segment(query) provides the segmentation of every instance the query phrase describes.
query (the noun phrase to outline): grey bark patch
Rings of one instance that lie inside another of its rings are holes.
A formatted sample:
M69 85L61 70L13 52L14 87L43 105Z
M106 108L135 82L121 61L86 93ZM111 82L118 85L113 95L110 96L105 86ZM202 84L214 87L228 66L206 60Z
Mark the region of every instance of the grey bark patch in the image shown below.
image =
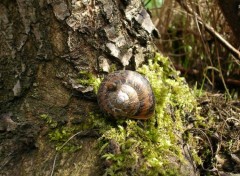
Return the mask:
M12 89L15 97L18 96L22 95L21 94L21 90L22 88L21 87L20 80L17 80L16 84L14 85L13 89Z
M68 9L67 5L64 1L62 2L61 2L57 4L53 4L53 10L55 15L57 19L62 20L63 20L67 17L70 16L70 13Z
M130 48L130 50L129 48L121 58L121 63L122 61L123 66L125 66L129 65L129 62L133 54L132 52L132 48Z
M115 57L118 58L119 58L120 54L120 50L119 49L115 44L111 43L107 43L106 46L110 51L110 54Z
M0 115L0 131L14 131L16 128L17 127L17 123L13 121L11 117L12 117L12 113L10 111L9 113L5 113Z
M154 24L153 24L151 19L150 16L145 9L142 9L140 13L135 17L135 20L140 24L142 28L146 30L150 35L155 28Z
M109 72L110 68L110 66L107 59L105 57L101 56L97 59L99 59L99 66L101 70L105 72Z

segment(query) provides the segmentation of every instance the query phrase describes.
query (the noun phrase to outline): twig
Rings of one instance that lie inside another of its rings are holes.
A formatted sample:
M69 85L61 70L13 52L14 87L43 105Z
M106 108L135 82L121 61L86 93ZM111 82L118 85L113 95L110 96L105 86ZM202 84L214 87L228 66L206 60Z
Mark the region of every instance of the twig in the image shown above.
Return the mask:
M199 133L203 135L207 141L209 145L212 157L213 159L215 155L214 154L212 143L208 136L203 130L204 129L196 128L190 128L192 129L188 129L184 131L185 135L187 132L191 132L195 133L193 132ZM213 166L213 169L206 169L202 164L202 167L203 169L211 172L215 172L219 170L217 168Z
M66 144L76 136L78 135L81 136L86 136L90 134L91 131L92 133L92 130L85 130L87 131L80 131L74 134L69 138L68 139L67 141L62 144L58 150L58 151L56 151L56 152L53 163L51 174L50 176L53 176L56 163L56 160L59 153L57 152L60 151ZM98 136L98 134L93 134L93 136ZM98 130L93 130L95 132Z
M208 136L202 129L198 128L193 128L185 130L184 134L185 133L189 131L190 132L198 132L204 136L206 138L210 148L212 157L214 157L214 153L213 148L211 141Z
M189 7L186 3L185 4L183 0L177 0L178 3L190 14L194 17L196 17L199 24L203 25L208 32L212 35L215 36L218 41L233 54L238 61L240 61L240 51L238 50L234 47L227 41L216 31L215 32L214 28L207 24L203 22L203 21L199 15L190 8L192 7Z
M198 19L198 22L203 25L210 34L216 37L217 40L218 38L218 41L230 51L236 58L237 59L240 61L240 52L235 48L227 41L217 32L210 26L202 22L201 19Z
M80 134L81 134L85 133L83 134L87 133L85 132L80 131L78 132L73 135L65 142L64 143L59 149L59 151L72 139L76 136ZM51 175L49 176L53 176L56 163L57 155L58 157L58 152L57 152L54 158L54 160L52 168Z
M55 154L57 155L55 155L53 164L50 176L53 176L56 163L56 158L57 160L58 153Z

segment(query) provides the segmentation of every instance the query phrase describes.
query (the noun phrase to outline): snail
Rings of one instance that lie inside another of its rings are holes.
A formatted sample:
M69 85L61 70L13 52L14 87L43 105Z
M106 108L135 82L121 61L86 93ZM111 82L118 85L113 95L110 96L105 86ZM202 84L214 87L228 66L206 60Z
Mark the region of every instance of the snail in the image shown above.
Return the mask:
M104 79L100 85L97 95L98 103L102 111L107 114L116 118L122 118L143 119L147 119L151 117L154 113L155 105L155 98L152 89L148 80L138 73L134 71L124 70L116 71L110 74L106 77Z

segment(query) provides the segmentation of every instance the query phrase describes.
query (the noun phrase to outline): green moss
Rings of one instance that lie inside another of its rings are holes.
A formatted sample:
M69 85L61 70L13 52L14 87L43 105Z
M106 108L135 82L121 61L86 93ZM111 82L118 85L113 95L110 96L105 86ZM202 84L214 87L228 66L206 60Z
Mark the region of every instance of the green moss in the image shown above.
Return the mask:
M99 152L101 156L105 161L106 168L105 175L144 175L148 176L161 175L180 175L180 170L178 166L185 162L181 152L182 150L179 145L179 136L181 136L184 130L185 116L193 110L197 110L197 106L195 98L193 94L185 82L172 67L168 59L158 54L157 53L155 58L149 60L148 64L141 67L138 71L146 76L151 83L156 99L156 110L154 116L147 121L133 120L110 120L101 113L96 111L90 113L83 126L70 126L57 127L50 130L49 134L50 140L54 142L57 150L62 149L63 144L74 134L81 130L98 129L101 136L99 139ZM79 83L88 86L92 86L96 94L101 80L93 75L82 71L80 75ZM66 150L75 151L71 146L76 146L78 150L82 147L72 141ZM54 124L52 120L47 116L42 116L48 124Z
M117 127L112 126L110 129L105 131L100 139L102 146L100 151L104 159L109 163L110 163L106 170L105 175L125 175L129 172L134 175L179 175L179 168L171 162L171 158L175 158L174 160L180 160L179 163L183 162L183 158L179 144L178 136L183 132L185 118L185 115L193 110L196 106L196 101L194 96L188 87L183 78L179 77L177 72L171 68L170 63L168 59L156 53L156 58L149 60L148 65L144 65L137 70L147 77L151 84L156 98L156 111L154 116L149 120L142 122L134 120L128 120L123 123L122 121L117 122Z
M54 142L56 151L74 152L82 148L82 146L74 140L67 142L71 137L72 136L76 133L77 133L78 129L77 127L72 127L62 126L64 127L57 128L54 130L50 131L48 135L50 140Z
M86 86L92 86L95 93L97 93L98 88L100 84L101 80L102 79L98 78L92 74L86 71L81 71L80 73L79 71L79 76L80 78L76 81L79 83Z
M47 132L48 137L50 141L54 144L56 151L66 152L74 152L80 149L81 149L81 145L75 141L69 141L69 142L65 144L66 140L67 142L69 138L77 132L79 131L80 127L75 125L70 126L64 125L59 125L50 115L46 114L43 114L39 117L43 120L44 120L49 128Z
M47 114L43 114L39 116L41 117L40 118L46 122L51 128L53 128L57 127L57 122L54 120L52 120L54 119Z
M110 67L109 71L110 73L116 71L117 69L116 65L115 64L111 64Z
M74 125L75 124L58 124L56 120L53 119L50 115L46 114L44 114L40 115L40 119L42 119L46 124L48 128L47 131L47 136L54 146L56 151L63 152L74 152L81 149L82 148L81 144L81 140L77 139L74 137L77 133L81 133L83 134L91 130L96 130L101 134L106 131L110 129L112 127L110 123L99 113L90 112L87 119L83 123Z

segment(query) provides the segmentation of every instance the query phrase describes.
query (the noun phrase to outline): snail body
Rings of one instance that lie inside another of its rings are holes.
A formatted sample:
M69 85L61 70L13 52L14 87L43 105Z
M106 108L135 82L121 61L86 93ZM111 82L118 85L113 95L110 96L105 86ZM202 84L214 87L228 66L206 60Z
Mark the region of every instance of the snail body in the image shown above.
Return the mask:
M151 117L154 113L155 105L155 100L154 95L152 89L148 80L138 73L133 71L125 70L117 71L112 73L105 77L100 86L98 92L97 96L99 107L100 105L101 110L107 114L116 118L124 118L143 119L147 119Z

